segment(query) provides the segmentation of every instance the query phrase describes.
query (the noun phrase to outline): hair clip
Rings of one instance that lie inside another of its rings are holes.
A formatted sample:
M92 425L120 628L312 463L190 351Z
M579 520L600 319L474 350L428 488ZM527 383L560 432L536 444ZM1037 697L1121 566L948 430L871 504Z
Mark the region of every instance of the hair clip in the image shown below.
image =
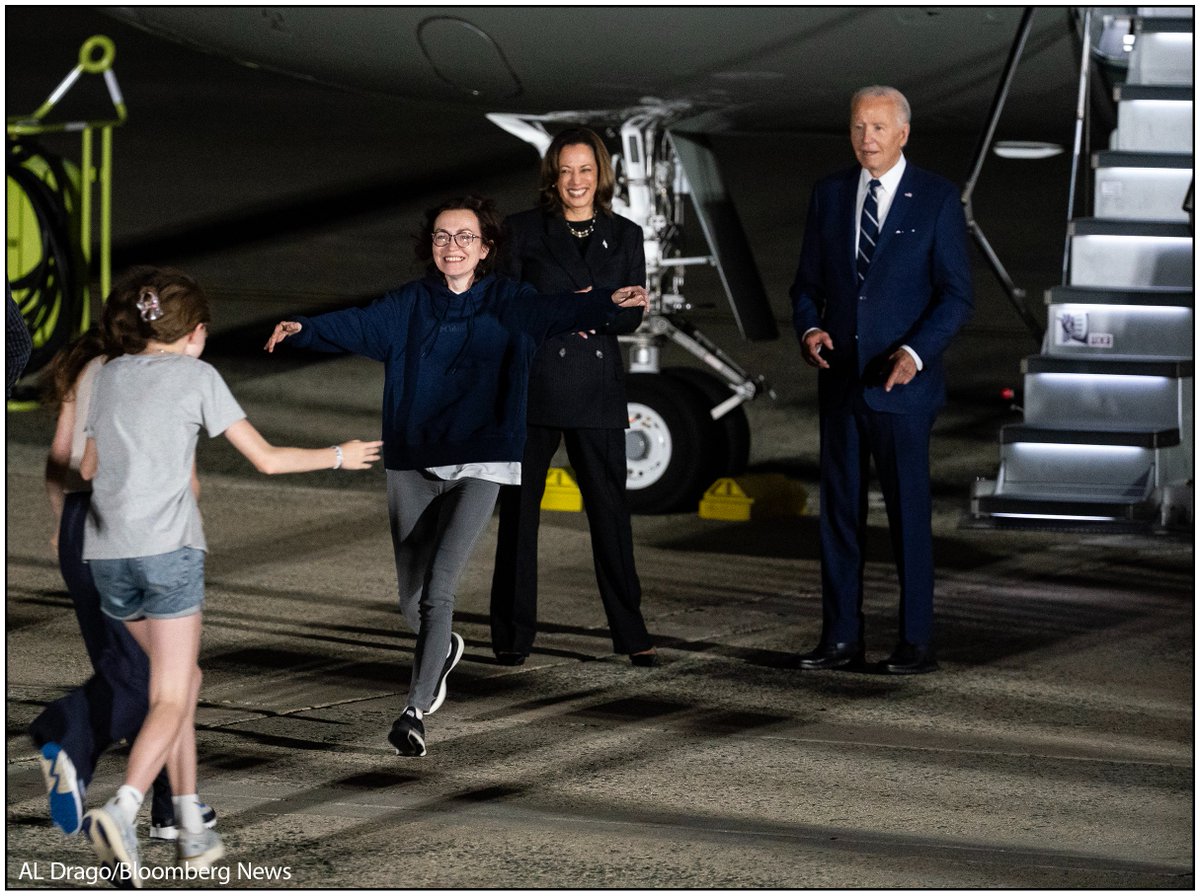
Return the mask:
M144 321L152 322L161 318L163 314L158 294L150 287L143 287L139 293L139 297L136 304Z

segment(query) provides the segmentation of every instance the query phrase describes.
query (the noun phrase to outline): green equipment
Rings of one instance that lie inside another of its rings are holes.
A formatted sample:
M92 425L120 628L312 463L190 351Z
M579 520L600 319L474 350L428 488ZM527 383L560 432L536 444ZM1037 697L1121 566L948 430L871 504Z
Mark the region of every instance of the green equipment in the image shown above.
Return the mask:
M32 335L33 351L25 374L40 371L63 345L82 332L90 324L89 289L93 259L93 219L98 218L98 245L95 249L101 296L108 294L111 284L112 129L126 120L126 110L112 66L116 47L109 37L98 35L90 38L80 47L79 62L35 113L7 119L7 278L13 296ZM103 76L116 117L99 120L49 122L45 119L84 74ZM76 132L81 134L81 155L78 164L49 153L37 141L47 134ZM37 404L19 394L7 404L10 411L28 409ZM96 159L95 133L100 132L99 163ZM99 191L98 209L92 194Z

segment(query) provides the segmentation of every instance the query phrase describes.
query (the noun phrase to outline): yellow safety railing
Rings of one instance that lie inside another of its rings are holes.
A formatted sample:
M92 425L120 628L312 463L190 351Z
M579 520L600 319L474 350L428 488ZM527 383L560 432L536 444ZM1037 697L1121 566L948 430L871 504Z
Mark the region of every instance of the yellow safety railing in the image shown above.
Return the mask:
M81 240L84 257L90 264L92 233L92 183L97 182L99 189L99 266L101 294L106 296L111 286L112 130L126 121L127 112L112 65L115 58L115 46L108 36L96 35L86 40L81 47L78 64L32 115L7 119L6 130L9 137L33 136L61 132L81 132L82 148L81 165L83 181L80 192ZM114 119L49 123L44 120L83 74L103 76L116 114ZM98 171L94 163L94 133L100 131L100 162Z

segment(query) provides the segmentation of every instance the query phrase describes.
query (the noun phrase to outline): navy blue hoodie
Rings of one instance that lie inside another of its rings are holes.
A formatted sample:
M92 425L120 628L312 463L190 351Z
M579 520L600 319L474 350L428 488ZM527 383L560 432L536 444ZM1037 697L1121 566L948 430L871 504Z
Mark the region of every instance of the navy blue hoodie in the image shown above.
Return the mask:
M382 413L385 468L400 470L476 462L520 462L526 436L526 407L529 371L536 349L548 336L580 330L606 332L623 310L610 299L615 287L579 294L540 296L532 286L488 274L463 293L454 295L437 276L428 276L389 292L366 308L351 308L309 318L297 317L303 328L288 340L296 348L359 354L386 365Z

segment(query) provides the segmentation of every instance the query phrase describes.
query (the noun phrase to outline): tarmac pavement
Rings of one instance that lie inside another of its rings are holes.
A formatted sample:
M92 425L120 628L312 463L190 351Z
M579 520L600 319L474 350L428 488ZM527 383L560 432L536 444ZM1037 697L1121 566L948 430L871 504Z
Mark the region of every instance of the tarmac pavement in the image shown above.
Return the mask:
M467 645L444 706L427 720L428 756L396 757L384 737L404 702L414 642L397 609L381 471L264 478L218 439L201 445L202 506L210 543L199 734L201 797L217 808L229 858L210 881L150 878L150 886L242 888L854 888L1194 888L1194 577L1191 539L1110 534L978 531L959 527L964 494L937 498L939 673L911 678L794 670L790 658L815 644L821 623L815 517L724 523L687 514L634 518L645 613L663 662L642 670L612 652L595 586L583 514L543 513L540 637L524 667L501 667L491 659L487 609L495 524L485 533L459 593L455 624ZM51 418L38 412L7 417L7 886L16 888L85 886L95 858L84 838L64 838L50 823L36 755L24 731L41 706L88 676L86 656L48 542L50 518L40 479ZM216 357L253 421L277 443L321 444L377 430L378 370L352 358L310 363ZM869 659L881 659L892 647L896 589L881 512L876 515L867 572ZM755 409L756 466L769 469L809 437L784 408ZM103 760L88 801L101 804L120 783L124 750ZM939 428L946 468L973 413L951 407ZM143 841L143 860L161 876L174 858L169 845Z

